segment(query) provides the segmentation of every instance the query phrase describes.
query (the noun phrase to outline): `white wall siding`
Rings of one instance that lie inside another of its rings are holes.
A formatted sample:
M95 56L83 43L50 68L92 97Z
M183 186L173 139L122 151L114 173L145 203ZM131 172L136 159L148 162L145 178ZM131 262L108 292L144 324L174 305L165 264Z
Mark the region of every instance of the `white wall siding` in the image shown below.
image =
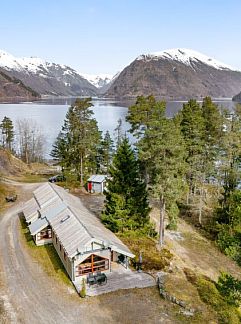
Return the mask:
M72 266L73 261L69 259L68 255L66 254L65 253L64 249L59 240L56 236L57 235L53 234L53 239L52 237L54 247L60 258L71 280L74 281L73 273L72 268L73 264ZM57 239L57 244L56 241L56 237ZM60 248L60 244L61 246L61 251Z

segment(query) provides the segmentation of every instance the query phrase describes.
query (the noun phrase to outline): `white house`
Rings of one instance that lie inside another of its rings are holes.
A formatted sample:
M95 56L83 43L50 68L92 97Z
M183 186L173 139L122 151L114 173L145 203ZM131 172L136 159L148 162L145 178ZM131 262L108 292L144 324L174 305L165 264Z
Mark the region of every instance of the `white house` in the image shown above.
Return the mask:
M103 193L104 189L105 189L106 183L107 175L93 175L87 180L88 182L88 192L93 193Z
M51 183L45 183L32 193L34 197L24 204L23 214L29 226L29 230L36 244L39 245L53 243L56 250L70 278L74 284L79 282L90 273L95 273L98 271L108 274L111 270L112 262L122 262L123 266L128 267L129 258L135 257L126 246L109 230L104 226L96 216L92 214L86 209L78 198L66 192L63 188Z

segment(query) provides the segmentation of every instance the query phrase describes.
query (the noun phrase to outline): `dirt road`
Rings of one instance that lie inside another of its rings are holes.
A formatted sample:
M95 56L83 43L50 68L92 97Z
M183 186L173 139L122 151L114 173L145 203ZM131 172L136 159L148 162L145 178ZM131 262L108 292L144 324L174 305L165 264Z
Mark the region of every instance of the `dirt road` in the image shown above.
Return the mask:
M31 197L31 193L39 184L23 184L18 187L19 201L6 211L0 218L0 277L4 283L0 286L0 300L4 306L8 318L5 323L58 323L72 324L77 323L144 323L179 323L172 319L172 315L167 311L165 302L161 300L155 288L136 290L128 290L93 298L83 300L76 294L74 290L61 283L58 284L50 278L32 258L21 244L19 226L18 212L21 208L24 201Z

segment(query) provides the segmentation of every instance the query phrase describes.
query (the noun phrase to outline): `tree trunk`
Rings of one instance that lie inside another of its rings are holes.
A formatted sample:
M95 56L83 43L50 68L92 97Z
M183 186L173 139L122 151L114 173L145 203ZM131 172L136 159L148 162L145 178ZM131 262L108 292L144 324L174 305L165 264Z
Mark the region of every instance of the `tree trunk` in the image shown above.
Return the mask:
M81 171L80 169L81 175L80 173L81 186L83 186L83 157L81 153L80 166Z
M159 242L161 247L163 246L164 240L164 226L165 210L165 200L163 196L164 195L161 195L160 200L160 219L159 236Z
M199 223L201 226L202 222L202 189L200 189L199 205Z

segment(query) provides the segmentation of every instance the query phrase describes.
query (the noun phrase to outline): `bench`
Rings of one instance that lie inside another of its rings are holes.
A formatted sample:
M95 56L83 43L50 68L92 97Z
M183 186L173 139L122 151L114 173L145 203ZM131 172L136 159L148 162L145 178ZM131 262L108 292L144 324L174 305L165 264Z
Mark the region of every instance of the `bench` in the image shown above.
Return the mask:
M14 196L9 196L5 197L6 202L15 202L17 199L17 195L12 195Z

